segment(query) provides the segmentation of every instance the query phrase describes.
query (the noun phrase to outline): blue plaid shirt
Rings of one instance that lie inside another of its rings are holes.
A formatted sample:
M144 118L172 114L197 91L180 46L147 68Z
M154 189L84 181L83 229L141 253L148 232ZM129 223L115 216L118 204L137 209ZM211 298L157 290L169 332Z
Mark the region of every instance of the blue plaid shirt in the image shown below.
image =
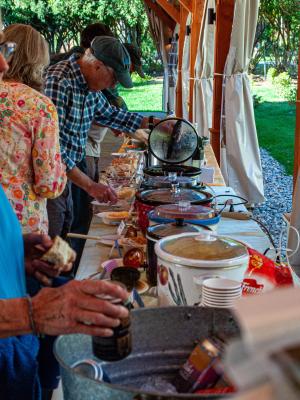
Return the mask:
M89 91L88 86L77 62L78 54L73 54L68 60L60 62L50 67L47 71L45 78L45 93L54 103L57 109L59 118L60 138L61 153L68 170L72 169L84 158L88 132L93 121L104 126L130 133L135 131L140 127L143 116L137 113L133 113L111 106L101 92L95 92Z

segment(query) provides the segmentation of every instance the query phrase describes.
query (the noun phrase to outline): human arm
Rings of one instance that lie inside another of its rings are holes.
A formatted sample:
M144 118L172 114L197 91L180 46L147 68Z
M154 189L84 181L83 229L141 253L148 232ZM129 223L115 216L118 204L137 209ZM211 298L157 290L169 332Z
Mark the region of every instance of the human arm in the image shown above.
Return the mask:
M118 326L121 318L128 316L128 310L121 306L114 305L109 302L96 297L97 296L106 294L112 297L126 300L128 296L127 292L117 285L103 281L73 281L58 288L43 288L37 295L32 298L32 316L37 332L52 335L75 333L104 336L111 336L112 332L111 328ZM32 333L29 303L25 297L16 299L0 300L0 338Z
M75 261L75 257L72 255L67 264L63 265L54 265L41 260L41 256L49 249L53 246L53 242L49 236L47 235L35 233L32 233L23 235L24 247L25 265L26 275L33 276L46 286L50 286L52 282L50 278L57 277L62 272L66 272L71 270L73 262Z
M68 171L67 175L70 180L82 189L86 191L90 196L96 199L100 202L109 202L113 203L113 204L117 202L117 195L115 191L110 187L106 185L99 183L95 182L91 179L78 168L75 167L69 171Z
M127 111L110 105L103 94L99 92L98 96L99 95L97 111L95 115L95 121L99 124L117 130L128 133L134 133L138 128L144 129L148 129L149 123L149 117L143 117L141 114ZM154 118L153 123L155 124L159 122L159 119Z
M59 129L57 113L54 106L50 100L45 97L41 98L37 96L35 99L36 112L37 116L32 122L33 126L34 137L32 151L32 160L34 172L34 183L33 188L36 194L42 197L51 199L59 196L64 189L67 179L64 165L61 158L59 139Z

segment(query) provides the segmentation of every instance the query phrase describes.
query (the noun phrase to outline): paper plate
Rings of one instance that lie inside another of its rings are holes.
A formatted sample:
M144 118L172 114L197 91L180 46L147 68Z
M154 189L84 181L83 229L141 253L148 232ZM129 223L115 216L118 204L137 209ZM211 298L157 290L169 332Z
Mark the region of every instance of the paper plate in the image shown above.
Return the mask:
M149 284L145 281L146 280L140 279L137 284L136 289L137 290L139 294L143 294L144 293L149 289Z
M119 225L121 221L126 219L128 218L112 219L108 218L108 214L109 216L110 212L102 212L94 215L98 216L97 217L101 218L103 223L107 225Z

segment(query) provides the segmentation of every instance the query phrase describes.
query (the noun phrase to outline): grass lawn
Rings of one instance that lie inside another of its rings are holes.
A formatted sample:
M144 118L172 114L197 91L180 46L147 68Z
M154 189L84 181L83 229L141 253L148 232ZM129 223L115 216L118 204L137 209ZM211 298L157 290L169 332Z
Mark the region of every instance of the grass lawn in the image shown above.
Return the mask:
M130 111L162 111L162 80L155 80L142 83L134 83L134 89L125 89L120 87L119 93L124 99Z
M293 174L295 126L296 116L296 109L294 105L291 105L283 99L278 96L270 83L266 82L262 83L254 83L252 89L254 94L261 97L261 101L255 109L255 116L259 142L260 146L268 150L272 156L284 166L288 174Z

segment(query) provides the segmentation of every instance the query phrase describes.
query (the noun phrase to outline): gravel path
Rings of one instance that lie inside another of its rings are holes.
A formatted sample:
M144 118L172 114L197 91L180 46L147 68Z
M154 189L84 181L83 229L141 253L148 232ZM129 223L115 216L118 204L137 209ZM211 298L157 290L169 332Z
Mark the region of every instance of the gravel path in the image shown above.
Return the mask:
M256 208L253 213L255 217L265 224L269 230L277 246L278 246L280 234L283 226L285 226L282 221L282 217L283 213L290 212L292 208L292 197L293 177L286 174L284 169L281 164L272 157L265 149L260 149L264 180L265 195L266 201L262 206Z

